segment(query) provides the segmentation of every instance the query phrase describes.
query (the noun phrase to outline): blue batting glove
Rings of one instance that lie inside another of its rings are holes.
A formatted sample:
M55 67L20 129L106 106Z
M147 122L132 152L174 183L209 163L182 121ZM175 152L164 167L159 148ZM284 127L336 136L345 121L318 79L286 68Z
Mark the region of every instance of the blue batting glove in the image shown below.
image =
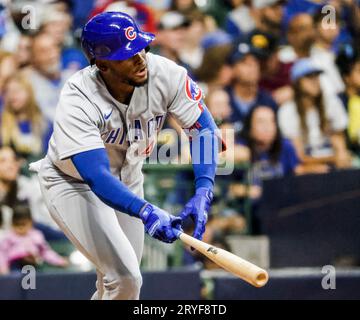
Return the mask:
M140 212L139 215L145 226L145 231L152 237L161 241L168 243L174 242L177 238L178 232L174 232L173 228L182 231L181 226L181 222L182 222L180 217L176 217L155 206L151 204L147 204Z
M213 192L207 188L202 187L197 189L195 194L189 201L185 206L183 210L179 215L182 220L186 220L190 215L195 224L195 229L193 235L197 239L201 240L203 235L205 231L205 226L208 219L208 214L213 197Z

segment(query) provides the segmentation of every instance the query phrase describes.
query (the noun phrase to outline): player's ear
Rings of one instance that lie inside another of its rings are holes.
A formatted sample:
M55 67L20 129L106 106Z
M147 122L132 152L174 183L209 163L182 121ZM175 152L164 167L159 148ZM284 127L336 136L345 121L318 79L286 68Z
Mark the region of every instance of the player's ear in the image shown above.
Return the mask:
M95 63L99 70L103 72L105 72L109 69L108 68L106 61L102 60L96 60Z

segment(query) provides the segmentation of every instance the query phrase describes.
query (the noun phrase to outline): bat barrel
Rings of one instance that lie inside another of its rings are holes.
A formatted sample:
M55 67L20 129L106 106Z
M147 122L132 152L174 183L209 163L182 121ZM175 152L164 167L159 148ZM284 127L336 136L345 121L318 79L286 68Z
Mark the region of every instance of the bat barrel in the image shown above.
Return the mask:
M214 247L206 243L192 237L184 233L178 232L178 238L188 245L191 246L203 254L224 269L233 274L239 277L252 285L256 287L263 287L268 281L269 277L267 272L263 269L223 249Z
M216 247L217 254L216 252L217 258L211 255L207 255L207 257L215 262L224 269L233 274L239 277L252 285L256 287L261 287L265 285L268 281L269 277L267 271L246 260L243 259L225 250Z
M254 280L254 285L257 287L262 287L267 283L269 278L268 274L265 270L261 270L256 276Z

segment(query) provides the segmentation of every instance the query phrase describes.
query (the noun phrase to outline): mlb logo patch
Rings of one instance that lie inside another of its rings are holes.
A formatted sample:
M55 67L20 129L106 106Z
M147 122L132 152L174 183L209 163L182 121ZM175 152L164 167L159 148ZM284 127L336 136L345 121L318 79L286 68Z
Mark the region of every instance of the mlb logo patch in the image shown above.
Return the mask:
M202 97L202 92L198 85L197 85L195 81L194 81L188 76L187 75L186 81L185 90L187 98L191 101L196 102L200 101Z

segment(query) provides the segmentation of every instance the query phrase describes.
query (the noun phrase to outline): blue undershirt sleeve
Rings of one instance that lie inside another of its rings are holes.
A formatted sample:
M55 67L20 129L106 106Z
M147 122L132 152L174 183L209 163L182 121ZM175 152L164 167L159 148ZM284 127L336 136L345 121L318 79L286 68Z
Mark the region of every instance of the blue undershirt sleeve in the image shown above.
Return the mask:
M189 129L190 147L192 162L195 178L195 188L197 189L203 187L213 190L215 176L217 167L219 144L219 137L216 133L218 129L210 113L203 103L203 111L202 113L194 125Z
M139 213L147 202L130 191L126 185L117 178L113 176L110 170L110 163L105 149L101 148L83 152L77 154L72 156L71 159L80 175L89 186L94 193L105 203L116 210L129 214L129 215L139 217Z

